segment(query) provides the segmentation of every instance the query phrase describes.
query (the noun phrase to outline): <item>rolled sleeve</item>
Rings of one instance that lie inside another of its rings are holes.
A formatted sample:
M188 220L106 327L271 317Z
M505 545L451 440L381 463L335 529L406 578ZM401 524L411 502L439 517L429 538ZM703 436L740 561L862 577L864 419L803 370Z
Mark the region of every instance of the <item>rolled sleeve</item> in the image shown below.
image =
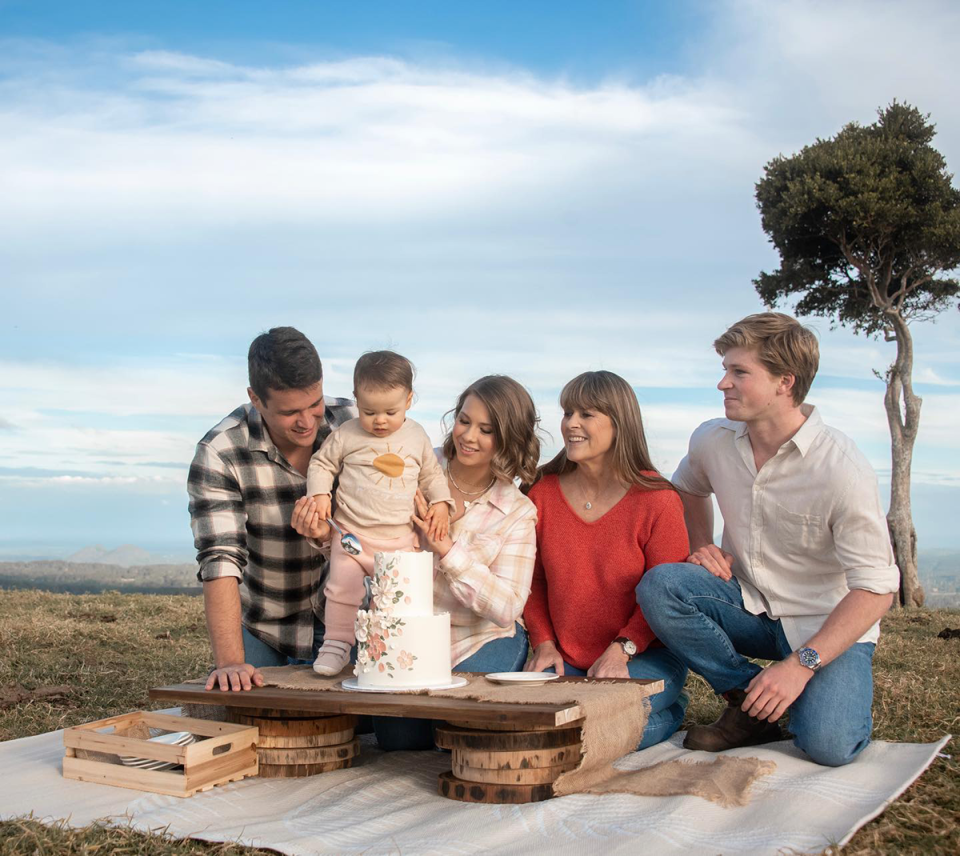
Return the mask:
M229 576L241 579L247 563L246 516L241 492L237 481L220 455L201 442L198 447L188 475L189 510L199 566L198 579L202 582Z
M837 558L844 572L848 588L883 594L898 592L900 583L900 572L895 563L888 529L880 500L876 478L871 469L852 481L837 508L831 524Z

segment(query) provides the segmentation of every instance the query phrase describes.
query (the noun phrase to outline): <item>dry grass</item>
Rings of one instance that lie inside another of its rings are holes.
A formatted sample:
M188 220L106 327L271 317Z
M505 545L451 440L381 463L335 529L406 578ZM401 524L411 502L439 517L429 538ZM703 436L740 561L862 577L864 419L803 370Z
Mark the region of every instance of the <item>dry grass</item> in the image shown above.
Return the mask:
M28 690L68 684L76 689L65 696L28 701L0 710L0 740L28 736L132 710L156 708L147 698L147 689L205 673L210 658L200 598L141 595L67 595L18 590L0 595L0 690L16 685ZM960 729L960 640L940 640L936 634L945 627L960 627L960 611L893 612L884 622L884 636L875 659L875 737L886 740L928 742ZM917 853L951 856L960 852L960 759L937 759L920 780L878 818L865 826L843 852L854 855ZM259 854L268 852L230 844L216 845L95 825L75 830L26 818L0 824L0 854L192 854ZM698 677L687 681L691 699L687 722L710 722L718 715L722 706Z

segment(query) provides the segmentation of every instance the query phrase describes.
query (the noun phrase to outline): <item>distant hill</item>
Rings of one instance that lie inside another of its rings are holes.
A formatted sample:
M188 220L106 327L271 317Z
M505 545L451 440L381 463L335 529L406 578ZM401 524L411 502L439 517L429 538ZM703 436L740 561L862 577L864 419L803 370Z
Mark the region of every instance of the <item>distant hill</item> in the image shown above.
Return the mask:
M196 577L198 568L196 564L152 564L127 567L118 564L84 563L56 560L42 560L25 562L0 562L0 588L37 589L60 592L83 593L97 593L107 590L116 590L133 593L176 593L199 594L202 588Z
M101 545L87 546L67 557L65 561L70 563L114 565L128 567L156 565L181 564L182 558L166 555L153 554L142 548L131 544L124 544L110 551Z

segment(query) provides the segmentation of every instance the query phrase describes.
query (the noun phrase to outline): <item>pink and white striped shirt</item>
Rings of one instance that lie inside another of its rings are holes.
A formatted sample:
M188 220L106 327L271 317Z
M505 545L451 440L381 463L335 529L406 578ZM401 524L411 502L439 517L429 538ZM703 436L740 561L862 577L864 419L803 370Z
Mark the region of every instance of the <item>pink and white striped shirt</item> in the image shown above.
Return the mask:
M515 622L520 620L530 591L536 552L536 507L514 484L498 481L485 495L468 507L464 515L451 524L452 547L443 559L435 558L434 607L436 612L449 612L451 619L451 663L456 666L493 639L515 636Z

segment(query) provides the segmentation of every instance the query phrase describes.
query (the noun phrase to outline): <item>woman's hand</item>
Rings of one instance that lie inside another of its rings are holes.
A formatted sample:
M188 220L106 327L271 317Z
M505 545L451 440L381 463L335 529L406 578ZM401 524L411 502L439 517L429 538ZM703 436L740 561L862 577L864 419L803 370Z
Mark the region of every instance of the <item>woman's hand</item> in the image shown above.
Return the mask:
M715 576L728 582L732 576L733 556L713 544L708 544L697 549L687 558L687 562L699 565Z
M453 542L450 538L448 533L441 537L431 537L429 533L430 525L427 521L427 515L429 511L429 507L425 497L418 487L415 497L415 504L416 512L412 515L411 520L419 530L418 534L421 550L425 550L436 554L442 559L453 546Z
M606 678L630 678L627 666L629 658L619 643L613 642L592 665L587 672L587 677Z
M533 656L524 666L523 671L538 672L551 668L560 676L564 675L564 663L553 641L545 641L534 649Z
M331 528L324 518L319 517L317 502L313 497L303 496L296 502L292 516L291 525L299 534L307 538L321 542L329 540L331 532Z

